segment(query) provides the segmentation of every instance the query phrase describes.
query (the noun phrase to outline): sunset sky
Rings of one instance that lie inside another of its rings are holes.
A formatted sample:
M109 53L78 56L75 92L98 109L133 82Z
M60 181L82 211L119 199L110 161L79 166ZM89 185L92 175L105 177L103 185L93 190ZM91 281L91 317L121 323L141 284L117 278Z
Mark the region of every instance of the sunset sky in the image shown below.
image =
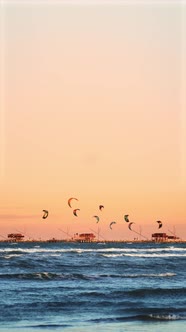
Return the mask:
M97 231L99 225L102 236L107 239L132 239L138 235L129 230L123 218L124 214L128 214L134 230L150 237L152 232L158 232L157 219L163 222L162 232L176 231L177 236L186 239L186 94L186 2L180 1L95 1L44 1L4 1L1 8L1 84L0 187L0 235L6 237L9 232L23 231L30 237L46 239L52 237L61 238L67 236L58 229L71 233ZM73 201L73 207L81 209L76 218L67 203L68 197L76 197L79 201ZM42 219L43 209L49 210L48 219ZM100 223L96 224L94 214L100 215ZM98 205L102 203L105 207L101 213ZM116 222L111 231L109 227L111 221Z

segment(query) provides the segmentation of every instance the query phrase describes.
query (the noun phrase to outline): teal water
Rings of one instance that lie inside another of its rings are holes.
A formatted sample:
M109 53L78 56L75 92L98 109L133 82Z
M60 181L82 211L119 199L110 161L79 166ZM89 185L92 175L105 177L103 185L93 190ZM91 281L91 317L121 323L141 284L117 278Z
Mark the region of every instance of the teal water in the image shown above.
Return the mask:
M186 321L186 291L185 278L186 266L185 262L186 256L186 244L124 243L61 243L0 243L0 330L7 331L46 331L63 330L68 332L102 331L171 331L185 331Z

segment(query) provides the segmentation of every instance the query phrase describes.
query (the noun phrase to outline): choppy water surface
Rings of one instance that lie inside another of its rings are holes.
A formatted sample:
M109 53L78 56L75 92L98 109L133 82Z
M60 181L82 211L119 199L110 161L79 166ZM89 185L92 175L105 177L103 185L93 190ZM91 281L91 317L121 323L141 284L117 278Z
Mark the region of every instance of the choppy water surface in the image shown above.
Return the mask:
M92 331L98 330L103 331L162 331L168 330L181 331L186 323L186 286L185 281L186 263L186 244L120 243L64 243L0 243L0 329L6 330L11 328L29 331L29 329L56 329L68 331Z

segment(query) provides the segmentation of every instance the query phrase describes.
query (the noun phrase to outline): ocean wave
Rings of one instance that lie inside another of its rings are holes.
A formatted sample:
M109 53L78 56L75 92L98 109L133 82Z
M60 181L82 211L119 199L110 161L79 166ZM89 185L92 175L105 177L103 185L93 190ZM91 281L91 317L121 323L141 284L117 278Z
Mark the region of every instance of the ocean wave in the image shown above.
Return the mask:
M168 272L166 273L144 273L134 274L136 273L132 274L114 274L100 275L100 277L104 277L117 278L144 278L144 277L146 278L150 278L155 277L153 278L165 277L169 277L169 278L177 275L175 274L177 273L172 273Z
M182 253L178 254L180 253L173 254L171 253L169 254L164 253L158 254L154 253L148 254L150 253L138 253L140 254L135 253L137 254L131 253L132 254L128 253L121 253L119 254L102 254L101 256L110 258L111 257L121 257L125 256L132 257L143 257L141 258L156 257L158 258L163 257L185 257L186 255L186 253L180 254Z
M173 252L171 251L178 252L182 252L186 251L186 248L176 248L172 247L166 248L113 248L93 248L89 249L81 248L42 248L39 246L35 246L32 248L21 248L19 247L15 249L13 248L0 248L0 253L12 252L19 253L81 253L88 253L86 252L93 253L140 253L150 253L155 252L153 253L166 252Z
M6 259L9 259L22 256L22 254L8 254L10 255L6 255L2 258Z
M49 324L45 323L44 325L44 323L42 324L28 325L24 326L23 324L22 328L30 329L29 328L35 329L36 328L43 329L47 329L51 328L57 330L55 329L62 328L66 328L71 326L73 325L67 324Z
M60 279L67 280L79 280L77 279L86 280L93 280L98 278L98 276L94 275L89 275L78 273L72 273L66 274L62 273L42 272L35 272L33 273L16 273L4 274L0 274L0 279L13 279L32 280L62 280Z
M172 314L150 314L147 316L147 320L149 318L155 320L173 320L186 319L186 317L181 317L180 315Z
M92 319L89 321L96 323L111 323L115 322L134 321L148 321L152 320L163 321L184 320L186 319L186 317L185 315L170 313L166 314L139 314L133 315L114 317Z
M123 278L154 278L168 278L176 276L176 273L171 272L163 273L142 273L110 274L92 274L92 275L77 273L63 273L41 272L34 272L32 273L18 273L0 274L0 279L13 279L42 280L61 280L59 279L74 280L78 279L87 280L93 280L109 278Z
M179 297L180 300L184 300L186 295L186 288L167 288L153 287L146 288L146 287L142 288L126 289L117 290L110 292L102 292L101 290L96 294L97 298L99 297L111 300L114 304L114 301L116 301L115 305L118 306L120 299L122 304L124 307L125 302L130 300L132 304L132 307L135 308L134 306L134 302L133 301L135 300L138 306L138 310L147 310L147 311L151 308L148 308L144 309L142 305L139 308L139 300L141 301L145 301L146 303L147 299L149 299L159 301L163 296L164 300L167 297ZM164 308L161 308L161 313L163 313ZM170 310L170 306L169 304L169 308ZM129 309L129 304L128 307Z
M185 297L186 293L186 288L165 288L161 287L153 288L149 287L149 288L130 289L127 292L128 295L139 297L143 296L151 296L156 297L160 296L161 297L166 295L170 296L171 293L171 296L177 296L177 295Z

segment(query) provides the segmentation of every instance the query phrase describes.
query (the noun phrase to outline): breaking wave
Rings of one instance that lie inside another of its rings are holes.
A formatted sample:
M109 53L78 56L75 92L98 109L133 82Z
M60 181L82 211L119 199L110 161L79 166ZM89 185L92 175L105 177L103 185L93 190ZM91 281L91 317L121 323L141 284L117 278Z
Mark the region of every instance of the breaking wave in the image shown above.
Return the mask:
M129 316L109 318L103 318L91 320L92 321L93 321L96 323L105 323L131 321L154 321L152 320L161 321L167 321L180 320L184 320L186 319L186 315L182 315L171 313L169 314L145 314Z
M186 253L181 254L181 253L179 254L175 253L177 254L169 253L171 254L160 253L162 254L150 253L152 254L146 253L133 254L127 253L121 253L119 254L102 254L102 256L107 257L120 257L124 256L135 257L143 257L145 258L152 257L156 258L155 257L159 258L162 257L182 257L186 256Z
M110 253L139 253L143 253L141 254L147 253L147 255L153 252L155 253L159 253L163 252L163 256L167 252L173 252L171 251L178 252L186 252L186 248L176 248L172 247L166 248L100 248L87 249L79 248L52 248L47 249L45 248L41 248L40 246L36 246L33 248L20 248L20 247L15 249L13 248L3 248L5 249L0 248L0 253L4 253L8 252L15 253L45 253L93 253L105 253L103 252ZM171 253L166 254L171 256Z
M93 274L69 273L62 273L40 272L35 272L33 273L16 273L4 274L0 274L0 279L14 279L41 280L58 280L62 279L71 280L79 279L86 280L96 280L100 278L102 279L107 278L163 278L176 276L176 273L143 273L135 274L137 273L129 274L131 273L121 274Z

